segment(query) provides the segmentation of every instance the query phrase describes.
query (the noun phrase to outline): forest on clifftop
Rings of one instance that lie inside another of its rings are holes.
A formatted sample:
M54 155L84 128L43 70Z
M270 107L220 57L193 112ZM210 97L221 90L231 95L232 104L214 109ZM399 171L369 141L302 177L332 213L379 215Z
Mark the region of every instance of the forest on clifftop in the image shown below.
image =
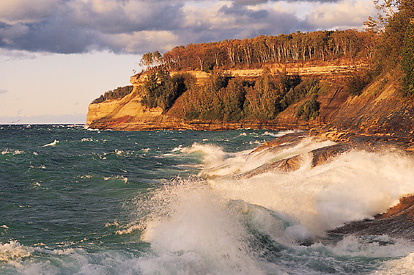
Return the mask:
M260 36L248 39L234 40L178 46L163 54L157 51L144 54L140 63L146 70L140 73L147 76L143 83L139 88L142 95L142 104L150 108L160 107L165 114L184 119L235 121L250 119L272 120L287 107L302 100L302 104L297 107L296 116L305 120L317 117L319 109L318 94L323 93L324 87L317 79L302 78L297 75L288 75L282 72L275 74L266 69L270 64L280 63L284 64L299 63L316 64L323 62L333 64L346 62L350 64L359 62L369 64L369 68L361 72L349 75L344 85L350 96L358 96L369 83L384 73L390 74L398 83L401 96L414 96L414 3L410 0L374 0L378 10L377 19L369 18L364 31L351 30L337 31L320 31L308 33L297 32L288 35L270 36ZM264 73L255 79L230 76L223 70L249 69L262 68ZM197 83L195 77L185 71L201 71L208 72L210 76L203 84ZM108 98L120 98L132 89L119 89L110 92ZM169 72L179 72L172 76Z

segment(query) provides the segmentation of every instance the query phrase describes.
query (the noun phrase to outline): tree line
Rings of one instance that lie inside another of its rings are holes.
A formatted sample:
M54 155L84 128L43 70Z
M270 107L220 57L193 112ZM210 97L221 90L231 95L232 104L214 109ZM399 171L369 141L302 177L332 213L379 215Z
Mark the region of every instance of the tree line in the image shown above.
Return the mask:
M110 90L106 92L102 95L94 100L93 100L92 104L104 102L104 101L112 99L119 99L124 97L132 92L133 88L133 86L131 85L127 85L129 86L119 87L113 90Z
M379 40L376 46L376 51L373 60L373 67L377 73L390 72L394 73L396 77L401 79L401 91L408 96L414 95L414 1L410 0L373 0L378 10L378 19L375 20L370 18L367 23L368 27L371 32L379 34Z
M352 29L341 31L320 31L305 33L300 32L292 33L287 35L283 34L276 36L267 36L261 35L253 38L241 40L237 39L206 43L194 44L190 44L186 46L178 46L167 52L162 55L157 52L144 54L143 58L140 63L148 67L155 66L162 66L169 70L199 70L208 72L214 69L225 69L237 67L258 67L265 63L274 62L282 63L315 60L327 61L342 57L348 58L369 59L373 56L375 49L375 42L377 38L377 34L370 32L362 32Z
M235 39L218 42L195 44L176 47L162 55L158 52L144 54L141 64L147 66L148 77L140 88L143 98L141 103L149 108L160 107L164 113L186 119L237 121L245 119L254 119L273 120L280 112L306 98L309 98L297 108L296 117L306 120L317 117L319 113L319 104L317 97L321 90L318 79L302 79L296 75L273 75L265 67L263 75L254 80L226 75L220 70L241 67L260 67L267 62L296 62L314 60L332 60L337 58L366 59L371 61L371 69L364 74L354 75L348 78L347 87L349 94L357 96L379 74L392 71L401 81L401 91L408 96L414 95L414 4L412 0L374 0L380 15L377 19L370 18L366 23L367 30L362 32L354 30L336 31L320 31L309 33L296 32L288 35L270 36L259 36L254 38L239 40ZM184 71L187 70L199 70L211 72L204 85L197 85L195 78L189 74L180 74L170 75L168 71ZM111 90L93 102L97 103L112 98L120 98L132 91L132 86Z

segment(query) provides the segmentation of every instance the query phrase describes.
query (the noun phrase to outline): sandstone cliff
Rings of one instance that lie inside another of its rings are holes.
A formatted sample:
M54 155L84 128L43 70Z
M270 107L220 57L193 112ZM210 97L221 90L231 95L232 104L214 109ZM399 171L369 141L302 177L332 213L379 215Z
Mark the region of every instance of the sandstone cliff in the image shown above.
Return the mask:
M90 128L121 130L144 130L167 129L219 130L224 130L244 128L267 128L271 129L288 128L307 128L311 124L295 119L295 108L291 108L282 113L275 121L266 121L256 120L236 122L208 121L193 120L189 121L183 120L167 114L163 114L161 109L157 108L151 109L145 107L140 103L142 99L139 88L146 79L146 74L140 74L131 77L130 81L134 86L133 92L123 98L107 100L103 102L90 104L87 117L87 123ZM269 67L270 71L275 74L279 73L296 74L303 76L318 76L323 78L336 79L340 78L346 73L353 72L364 66L364 64L351 64L342 62L337 64L330 64L318 65L309 63L305 64L290 64L280 65L276 64ZM253 79L258 77L263 73L263 69L239 69L224 71L229 75L251 78ZM199 84L204 82L208 78L209 74L198 71L188 72L195 76ZM323 104L323 108L333 108L329 105ZM311 125L321 123L313 121ZM331 97L331 95L326 95L322 97Z
M316 128L314 134L322 134L326 137L338 140L345 139L352 135L359 134L379 137L407 143L405 147L410 147L414 140L414 103L412 98L403 97L398 90L398 82L390 75L379 77L358 96L350 96L343 86L342 78L349 72L353 72L365 66L361 64L327 64L320 66L309 64L305 66L296 64L290 64L283 66L274 65L269 69L274 73L281 72L289 74L298 74L305 77L309 75L320 78L324 89L317 96L320 103L320 114L318 118L310 121L302 121L296 117L296 109L302 102L290 106L271 121L256 120L235 122L185 120L172 116L158 108L149 109L141 104L142 97L139 87L143 82L146 76L140 75L131 77L131 82L134 86L133 92L121 99L109 100L95 104L90 104L87 119L87 123L90 128L121 130L189 129L198 130L226 130L244 128L291 129L307 129ZM262 69L228 70L228 74L253 78L257 77L262 73ZM195 71L191 73L196 77L198 82L203 82L209 75L204 72Z

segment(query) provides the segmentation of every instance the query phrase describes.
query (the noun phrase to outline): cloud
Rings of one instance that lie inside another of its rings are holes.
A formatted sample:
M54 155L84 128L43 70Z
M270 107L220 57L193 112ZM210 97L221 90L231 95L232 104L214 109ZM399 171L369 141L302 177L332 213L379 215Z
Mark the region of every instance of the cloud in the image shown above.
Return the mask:
M369 16L364 3L372 0L360 0L356 3L352 0L330 1L304 1L312 4L313 10L306 11L305 15L299 17L297 11L285 7L297 7L301 2L296 1L246 0L211 1L203 0L193 1L171 0L38 0L10 0L0 2L0 50L23 50L29 52L73 53L108 50L119 53L123 52L138 54L158 50L165 51L177 45L192 43L206 42L237 38L244 38L260 35L274 35L302 30L308 31L343 26L355 27Z
M31 22L35 22L51 15L55 11L62 1L50 0L35 0L37 1L29 0L14 0L10 1L0 1L0 18L5 22L14 23Z
M280 2L285 2L289 3L296 2L312 2L316 3L327 2L336 2L340 0L232 0L232 2L236 5L248 5L252 6L253 5L257 5L269 3Z
M327 29L331 29L338 28L343 29L348 28L352 28L356 26L362 26L363 21L367 20L368 16L376 13L375 7L372 3L372 0L360 0L356 1L342 0L337 3L323 3L315 7L307 16L305 20L307 25L315 28L319 26L323 26Z
M0 95L3 94L5 94L9 92L10 91L5 90L1 90L0 88Z
M238 5L256 5L266 3L269 1L267 0L235 0L232 2Z

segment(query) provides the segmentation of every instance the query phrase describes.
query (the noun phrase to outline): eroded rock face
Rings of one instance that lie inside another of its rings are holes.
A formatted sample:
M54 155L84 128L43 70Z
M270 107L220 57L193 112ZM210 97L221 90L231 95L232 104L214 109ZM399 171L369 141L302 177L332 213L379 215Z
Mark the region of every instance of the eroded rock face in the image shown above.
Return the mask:
M385 234L391 237L400 238L405 238L410 240L414 240L414 195L410 195L400 199L400 203L391 208L385 213L377 215L374 219L354 222L345 225L329 232L331 234L337 234L346 235L350 234L359 235L381 235Z
M308 121L299 120L296 116L296 109L303 102L299 102L290 106L271 121L257 120L234 122L189 120L185 120L168 113L163 113L161 109L150 109L145 107L140 103L142 98L137 87L143 83L144 76L135 76L130 79L135 88L133 92L120 100L106 101L102 103L90 105L87 120L88 127L99 129L128 130L158 130L162 129L175 130L189 129L194 130L231 130L243 128L278 130L296 129L311 130L311 135L329 139L338 142L344 142L350 144L363 144L368 147L374 144L378 147L392 143L405 150L414 152L414 98L404 98L398 91L397 81L391 76L386 76L373 82L360 96L350 96L338 81L334 81L323 78L324 88L319 94L317 99L320 103L319 118ZM203 72L193 72L200 81L206 78L207 74ZM242 75L253 74L250 70L245 71L239 70L232 73ZM275 142L285 142L279 140Z
M271 121L260 120L236 122L208 121L188 121L154 110L145 108L140 104L142 97L138 92L137 87L143 85L147 76L144 72L131 77L130 81L134 86L134 91L129 95L119 100L111 100L96 104L90 104L87 119L87 123L90 128L120 130L147 130L170 129L215 130L229 130L243 128L278 130L285 129L307 129L310 127L318 126L325 122L326 118L331 116L347 98L346 93L338 92L338 88L333 88L320 96L321 108L321 119L306 121L301 120L296 117L296 109L299 103L290 107L278 115L276 119ZM269 69L274 73L278 73L285 72L289 74L298 74L304 77L313 77L327 79L342 78L346 73L353 72L365 66L364 64L324 64L317 66L310 64L306 65L300 63L296 64L275 64ZM225 72L230 75L253 78L259 77L262 73L263 69L247 69L243 70L229 70ZM185 72L195 75L198 83L205 82L209 75L207 73L198 71ZM155 112L158 114L151 116L147 115ZM126 109L125 105L131 107ZM178 72L171 72L172 75Z
M306 161L310 159L310 164L311 168L325 163L329 161L338 155L350 150L355 147L346 143L340 143L322 147L321 148L310 150L304 153L298 154L278 160L274 162L265 164L253 170L237 176L239 178L250 178L257 175L268 172L273 171L289 172L298 170ZM291 148L296 146L307 138L311 138L308 132L296 132L298 133L293 133L282 136L272 141L270 141L259 147L251 152L249 155L265 153L276 154L286 148Z

